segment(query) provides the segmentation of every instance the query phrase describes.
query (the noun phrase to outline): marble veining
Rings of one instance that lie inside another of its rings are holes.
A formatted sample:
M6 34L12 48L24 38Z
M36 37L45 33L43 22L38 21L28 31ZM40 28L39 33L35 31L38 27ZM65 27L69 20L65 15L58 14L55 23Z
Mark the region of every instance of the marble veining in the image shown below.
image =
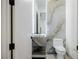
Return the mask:
M66 32L65 34L66 30L65 31L66 27L65 29L66 25L65 27L66 24L65 19L66 21L65 14L65 0L56 0L58 1L54 0L49 0L48 5L48 20L47 18L48 22L47 25L48 29L47 33L49 34L47 34L48 40L47 47L47 51L51 48L53 43L51 42L53 42L52 39L55 38L60 38L64 40L65 42L66 36ZM65 46L65 45L64 44L64 46Z

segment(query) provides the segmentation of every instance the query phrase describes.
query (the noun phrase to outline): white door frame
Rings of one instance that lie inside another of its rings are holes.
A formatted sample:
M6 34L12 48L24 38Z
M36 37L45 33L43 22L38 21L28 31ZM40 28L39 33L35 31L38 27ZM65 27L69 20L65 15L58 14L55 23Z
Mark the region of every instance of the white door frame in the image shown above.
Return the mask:
M78 41L77 43L78 37L78 28L77 30L78 26L78 19L77 18L78 14L77 16L78 10L77 12L78 5L77 7L78 3L78 0L66 0L66 51L71 58L73 59L77 59L77 54L78 50L77 52L77 47Z
M1 8L1 18L2 16L1 21L1 59L10 59L10 53L9 49L10 37L11 37L10 34L11 33L10 30L10 9L9 0L1 0L1 4L2 2L1 6L2 10Z

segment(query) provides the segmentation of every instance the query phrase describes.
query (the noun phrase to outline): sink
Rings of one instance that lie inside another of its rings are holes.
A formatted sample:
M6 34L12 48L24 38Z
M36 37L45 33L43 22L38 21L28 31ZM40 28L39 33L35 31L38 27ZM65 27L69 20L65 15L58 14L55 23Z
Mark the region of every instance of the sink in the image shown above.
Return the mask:
M31 37L31 38L34 42L40 46L45 46L47 41L46 36L46 34L33 34Z
M46 34L33 34L32 37L35 38L45 38L46 36Z

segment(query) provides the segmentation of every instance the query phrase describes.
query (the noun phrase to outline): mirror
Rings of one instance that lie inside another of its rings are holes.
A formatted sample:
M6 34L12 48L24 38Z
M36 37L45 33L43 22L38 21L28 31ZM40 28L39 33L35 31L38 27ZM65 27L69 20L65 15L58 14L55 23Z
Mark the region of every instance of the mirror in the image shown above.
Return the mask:
M46 17L47 19L46 13L47 15L46 4L46 0L34 0L34 22L33 26L34 24L34 29L33 33L36 34L46 34L46 25L47 27L46 20L47 20Z

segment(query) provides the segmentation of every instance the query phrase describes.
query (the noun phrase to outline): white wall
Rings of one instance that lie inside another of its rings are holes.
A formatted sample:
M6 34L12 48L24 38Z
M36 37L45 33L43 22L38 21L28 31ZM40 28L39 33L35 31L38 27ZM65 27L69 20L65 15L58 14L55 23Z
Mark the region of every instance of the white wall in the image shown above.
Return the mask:
M15 59L31 59L32 57L32 43L30 37L30 36L32 33L32 0L15 0L15 44L16 42L15 51Z
M77 48L76 50L77 42L77 0L66 0L66 4L67 2L66 7L66 50L69 55L74 59L77 59Z

